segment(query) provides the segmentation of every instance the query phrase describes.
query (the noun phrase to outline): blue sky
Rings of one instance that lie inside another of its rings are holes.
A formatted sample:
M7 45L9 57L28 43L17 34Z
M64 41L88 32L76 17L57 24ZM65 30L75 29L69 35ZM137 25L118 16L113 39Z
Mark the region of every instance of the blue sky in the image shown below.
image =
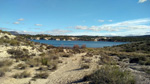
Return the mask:
M0 0L0 28L1 30L14 31L18 31L19 33L28 34L42 34L61 35L89 35L110 36L116 36L137 35L149 35L150 33L150 0Z

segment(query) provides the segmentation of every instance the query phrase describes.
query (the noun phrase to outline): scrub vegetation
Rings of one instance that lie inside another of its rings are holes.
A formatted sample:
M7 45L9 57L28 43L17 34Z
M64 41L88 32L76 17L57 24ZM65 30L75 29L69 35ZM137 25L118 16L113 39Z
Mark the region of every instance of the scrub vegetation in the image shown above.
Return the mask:
M145 81L142 79L137 79L136 77L140 74L141 77L146 79L145 80L150 77L149 74L150 74L149 70L150 60L150 42L148 39L143 41L133 42L126 44L109 47L99 48L87 48L86 45L78 46L80 45L75 45L72 47L56 47L52 45L43 44L29 41L27 38L21 36L17 36L13 38L9 38L12 36L4 36L0 38L0 48L4 50L0 51L0 55L7 55L5 56L0 58L0 77L4 77L13 78L17 80L23 80L26 78L32 79L28 81L35 81L40 79L45 80L58 80L58 79L66 83L68 83L75 82L70 80L74 79L69 77L71 76L78 79L79 81L79 76L81 81L76 82L82 84L82 82L89 84L137 84L135 83L144 84L148 84L149 82ZM57 79L54 74L60 74ZM78 75L79 72L81 74L82 71L82 75ZM118 37L114 39L118 39L121 37ZM4 33L1 30L0 33ZM126 40L123 37L122 40ZM56 78L50 78L54 76ZM83 39L85 38L81 37L79 37ZM129 38L133 38L131 37L126 37Z

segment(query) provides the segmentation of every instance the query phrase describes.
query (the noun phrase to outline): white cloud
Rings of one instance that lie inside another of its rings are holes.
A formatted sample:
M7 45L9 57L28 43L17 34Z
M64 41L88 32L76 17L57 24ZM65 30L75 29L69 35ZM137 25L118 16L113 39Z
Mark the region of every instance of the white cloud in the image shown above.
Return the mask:
M83 26L79 25L80 26L75 26L75 29L79 29L83 30L87 29L87 26Z
M12 24L20 24L20 22L15 22Z
M73 32L66 35L71 35L75 36L79 35L78 36L82 35L95 36L118 36L118 34L114 33L105 33L93 32L91 31L87 32L83 31L85 32Z
M134 26L131 26L131 29L150 29L150 26L144 25L138 25Z
M110 31L108 32L116 31L120 31L118 29L112 28L112 26L107 25L103 25L101 26L92 26L88 28L89 30L98 31Z
M35 24L35 26L44 26L41 24Z
M25 19L22 18L18 19L18 21L25 21L23 20Z
M92 26L88 28L89 30L98 31L99 31L99 26Z
M17 31L18 33L23 34L29 34L33 35L40 34L44 34L57 35L67 35L65 34L69 33L73 31L66 30L54 29L56 30L45 31L37 32L29 31L23 30L25 31Z
M85 26L80 26L77 28L75 26L75 29L79 29L84 30L91 31L91 29L93 33L94 32L107 31L108 33L113 32L115 32L117 36L118 35L122 35L133 34L137 34L141 35L146 34L143 32L148 32L146 31L150 30L150 19L148 18L146 19L142 19L130 20L116 23L110 24L106 24L98 26L96 26L94 25L89 27ZM139 33L142 32L144 33ZM119 33L120 32L122 33Z
M144 34L149 34L150 36L150 31L148 31Z
M109 20L107 21L112 22L114 20Z
M53 30L45 32L51 35L65 35L67 33L73 32L69 30L67 30L55 29Z
M139 3L143 3L147 1L148 0L139 0L138 4Z
M98 22L104 22L104 20L98 20Z
M117 25L123 25L121 26L126 25L133 25L146 24L150 22L150 19L138 19L136 20L131 20L118 23Z
M77 29L75 31L65 30L60 29L56 29L48 31L43 31L39 30L39 32L24 31L20 31L19 33L26 34L43 34L58 35L93 35L108 36L121 36L136 35L143 35L150 34L149 32L150 28L150 18L144 18L146 19L141 19L131 20L114 23L108 24L99 25L85 26L80 25L73 27L71 25L70 29L71 28ZM83 31L78 31L80 30L85 30Z
M16 31L20 34L33 34L31 35L41 34L41 32L35 32L29 31L23 30L25 31Z
M146 24L149 24L150 23L150 19L138 19L136 20L132 20L120 22L112 24L102 25L102 27L108 27L112 28L125 29L146 29L150 28L150 26Z

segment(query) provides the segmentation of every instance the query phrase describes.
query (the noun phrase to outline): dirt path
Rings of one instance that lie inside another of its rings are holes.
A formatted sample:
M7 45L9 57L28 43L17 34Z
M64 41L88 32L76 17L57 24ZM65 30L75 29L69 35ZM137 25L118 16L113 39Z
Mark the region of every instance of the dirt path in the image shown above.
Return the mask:
M76 81L84 77L85 75L85 74L89 73L89 70L87 69L80 69L80 64L81 56L86 54L84 53L80 54L76 54L75 56L68 58L67 57L66 63L67 64L65 64L58 69L54 72L49 75L48 80L46 83L47 84L66 84L70 83L74 81Z
M81 79L86 75L91 74L89 73L93 72L94 68L92 67L91 67L88 69L81 69L81 64L82 56L86 54L87 53L79 53L81 54L76 54L70 57L62 57L62 59L63 63L59 64L58 69L53 72L50 73L48 78L46 79L37 79L36 81L30 81L31 80L31 78L15 79L11 77L5 78L3 78L1 79L0 77L1 81L1 83L0 84L63 84L69 84L75 81L77 81ZM2 81L3 80L5 81L2 82ZM96 64L91 64L94 65ZM29 81L31 82L29 83L29 82Z

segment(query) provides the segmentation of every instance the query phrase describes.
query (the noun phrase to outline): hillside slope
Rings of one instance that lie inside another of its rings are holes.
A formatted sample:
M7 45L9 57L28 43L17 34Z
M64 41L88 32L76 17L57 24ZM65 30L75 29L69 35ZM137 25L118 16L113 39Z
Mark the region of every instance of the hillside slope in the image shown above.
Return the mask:
M0 78L1 84L89 84L96 81L100 82L104 82L109 80L117 82L116 80L122 80L127 77L123 82L125 82L121 84L150 84L150 80L149 82L150 76L150 57L149 48L150 42L148 41L131 43L129 44L120 45L111 47L99 48L81 48L77 47L73 48L56 47L49 45L32 42L23 37L19 36L14 36L9 33L1 31L0 34ZM102 77L103 79L103 75L105 77L103 80L99 81L98 77ZM110 68L110 71L109 68L102 68L108 65ZM106 73L108 74L103 74L103 72ZM115 68L111 68L112 67L117 67ZM132 79L132 81L129 80Z

